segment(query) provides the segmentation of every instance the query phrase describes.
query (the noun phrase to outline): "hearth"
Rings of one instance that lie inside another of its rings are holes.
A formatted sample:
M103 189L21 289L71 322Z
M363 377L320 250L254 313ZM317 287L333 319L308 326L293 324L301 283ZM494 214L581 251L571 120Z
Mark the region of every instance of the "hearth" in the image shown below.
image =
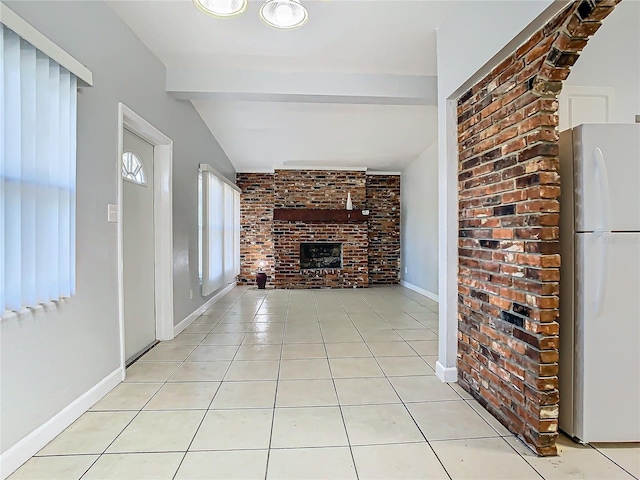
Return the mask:
M342 269L342 243L300 243L300 268L304 270L315 269Z

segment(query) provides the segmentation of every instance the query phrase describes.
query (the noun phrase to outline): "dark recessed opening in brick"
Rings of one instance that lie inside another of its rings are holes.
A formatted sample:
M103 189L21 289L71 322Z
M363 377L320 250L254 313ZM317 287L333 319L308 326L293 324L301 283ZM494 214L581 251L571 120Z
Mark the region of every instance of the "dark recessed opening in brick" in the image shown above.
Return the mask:
M300 269L338 269L342 268L342 243L300 243Z

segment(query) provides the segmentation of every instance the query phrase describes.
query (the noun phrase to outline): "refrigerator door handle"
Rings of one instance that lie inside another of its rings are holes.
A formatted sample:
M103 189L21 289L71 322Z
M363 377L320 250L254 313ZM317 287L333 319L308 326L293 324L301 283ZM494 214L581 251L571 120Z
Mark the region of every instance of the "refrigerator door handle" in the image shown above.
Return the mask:
M596 227L595 232L603 232L610 233L611 202L608 175L603 152L600 148L595 148L593 154L593 158L595 166L595 171L598 182L596 186L596 191L599 191L600 197L600 226Z
M599 244L598 253L596 254L597 260L596 274L597 284L593 299L593 310L596 318L601 315L602 311L607 287L608 265L608 247L609 235L604 232L596 232L595 235Z

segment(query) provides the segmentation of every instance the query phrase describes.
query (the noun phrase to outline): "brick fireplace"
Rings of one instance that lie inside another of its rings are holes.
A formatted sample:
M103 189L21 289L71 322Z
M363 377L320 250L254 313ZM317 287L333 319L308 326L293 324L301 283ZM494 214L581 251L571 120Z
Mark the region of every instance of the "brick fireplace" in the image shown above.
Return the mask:
M363 171L276 170L273 174L253 173L241 173L237 175L237 184L243 191L241 202L241 272L238 284L254 284L257 267L261 265L269 277L269 284L278 288L361 288L373 283L398 283L400 250L400 175L368 175ZM341 266L333 262L310 268L301 260L300 251L303 244L340 244ZM345 208L348 193L354 205L353 214L348 214ZM362 217L361 210L371 209L370 215Z

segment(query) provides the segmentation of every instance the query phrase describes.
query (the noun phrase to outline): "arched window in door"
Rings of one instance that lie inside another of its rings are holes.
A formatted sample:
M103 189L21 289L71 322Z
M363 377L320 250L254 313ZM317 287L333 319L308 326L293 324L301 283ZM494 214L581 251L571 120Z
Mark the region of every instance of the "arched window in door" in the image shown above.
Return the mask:
M133 152L124 152L122 159L122 168L121 170L123 178L139 185L146 186L146 175L143 163L138 156Z

